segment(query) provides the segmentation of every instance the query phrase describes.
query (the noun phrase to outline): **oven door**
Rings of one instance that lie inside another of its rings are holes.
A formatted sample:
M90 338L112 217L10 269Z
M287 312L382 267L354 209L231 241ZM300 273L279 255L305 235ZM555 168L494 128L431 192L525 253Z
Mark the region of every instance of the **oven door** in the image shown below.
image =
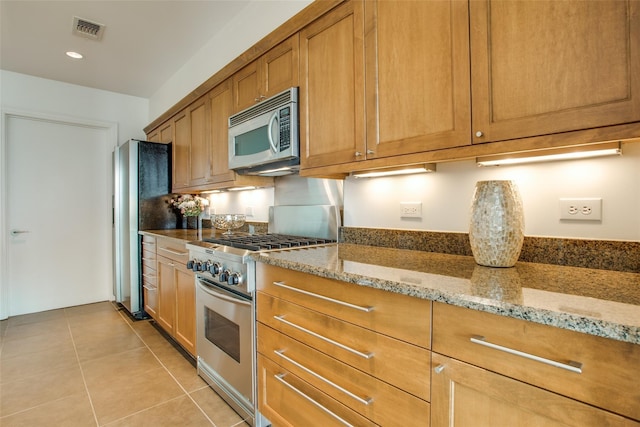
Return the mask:
M228 394L247 411L253 414L252 382L252 304L251 300L227 291L208 280L197 276L196 281L197 337L198 371L209 383L215 390Z

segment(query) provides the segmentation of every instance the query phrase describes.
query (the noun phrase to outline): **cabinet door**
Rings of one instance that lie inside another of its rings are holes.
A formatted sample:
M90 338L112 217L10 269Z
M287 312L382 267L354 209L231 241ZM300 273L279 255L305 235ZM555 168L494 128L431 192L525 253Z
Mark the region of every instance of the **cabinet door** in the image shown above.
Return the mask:
M465 363L433 353L432 358L435 373L432 377L431 427L492 427L497 426L526 427L530 426L559 427L639 426L630 420L573 400Z
M175 271L175 262L170 259L159 256L157 257L158 263L158 288L157 321L160 326L172 336L174 333L174 324L175 318L176 296Z
M246 66L236 73L234 74L233 79L234 100L233 107L233 112L238 112L249 107L262 100L259 91L260 85L259 68L258 59Z
M300 34L300 58L301 68L300 91L300 134L301 168L308 168L338 164L364 159L365 144L364 111L364 39L363 2L355 0L338 7L302 30Z
M206 105L208 101L206 97L202 97L188 108L189 114L190 130L189 165L189 185L194 186L206 184L209 174L210 167L209 162L209 138L208 109Z
M173 191L177 191L189 187L190 177L189 166L190 158L190 141L191 137L190 132L190 123L188 111L184 111L176 116L173 121L174 137L172 148L173 152L173 184L172 182Z
M504 140L626 123L640 120L640 1L586 1L576 0L559 2L486 0L470 2L473 121L473 143Z
M158 142L168 143L172 142L174 137L173 134L173 122L169 121L160 126L159 131L159 138Z
M287 89L299 85L299 35L296 34L261 56L260 65L261 84L260 95L270 97Z
M210 105L211 141L211 145L210 162L211 166L210 175L210 182L215 183L228 181L232 181L236 174L228 168L228 119L233 110L233 97L232 84L231 80L227 80L212 90L209 94Z
M413 153L470 144L471 118L468 3L460 0L403 2L400 8L396 0L365 1L367 128L367 159Z
M174 335L177 341L189 352L195 356L196 323L195 302L195 277L193 272L180 265L175 265L175 272L176 303L175 320L175 326Z

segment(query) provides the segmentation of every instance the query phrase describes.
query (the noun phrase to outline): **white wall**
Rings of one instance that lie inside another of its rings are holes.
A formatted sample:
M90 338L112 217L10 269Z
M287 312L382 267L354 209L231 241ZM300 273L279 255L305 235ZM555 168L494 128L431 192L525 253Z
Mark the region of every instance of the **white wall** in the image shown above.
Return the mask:
M274 188L264 188L248 191L226 192L210 194L208 197L210 201L209 210L211 215L216 214L234 213L247 215L245 219L250 222L268 222L268 207L274 205ZM250 208L251 215L246 214Z
M242 53L312 2L308 0L260 0L250 2L237 17L231 20L195 55L150 98L148 123L154 120Z
M34 77L4 70L0 70L1 90L1 108L6 109L13 109L60 115L91 120L117 122L119 131L118 136L119 142L132 138L145 138L143 129L148 123L148 115L149 101L145 99L51 80Z
M436 173L391 178L347 179L344 188L344 225L354 227L365 227L456 232L468 232L469 211L476 181L495 179L513 179L518 186L523 200L525 219L525 235L614 240L640 241L640 143L624 144L622 156L596 159L553 162L543 164L478 168L473 161L466 161L438 164ZM602 221L559 221L559 198L587 198L600 196L603 200ZM422 202L423 219L400 218L400 202Z

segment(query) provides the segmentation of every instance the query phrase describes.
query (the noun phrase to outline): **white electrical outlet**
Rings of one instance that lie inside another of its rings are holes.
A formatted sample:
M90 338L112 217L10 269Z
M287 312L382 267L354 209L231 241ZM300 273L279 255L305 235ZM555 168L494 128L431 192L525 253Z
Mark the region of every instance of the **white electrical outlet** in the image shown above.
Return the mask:
M422 218L422 202L400 202L400 214L401 218Z
M572 198L562 198L559 200L560 210L560 220L567 220L592 221L598 221L602 220L602 198L586 198L582 199Z

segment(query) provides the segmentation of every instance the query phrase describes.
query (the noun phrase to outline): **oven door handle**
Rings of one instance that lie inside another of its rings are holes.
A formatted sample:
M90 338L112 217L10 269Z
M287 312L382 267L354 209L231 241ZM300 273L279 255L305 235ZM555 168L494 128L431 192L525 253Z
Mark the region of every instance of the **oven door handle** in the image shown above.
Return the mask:
M248 301L239 296L235 296L235 295L228 292L221 288L216 288L219 290L215 290L210 286L205 285L201 283L202 279L196 279L197 284L200 289L208 294L213 297L230 302L251 307L251 301Z

